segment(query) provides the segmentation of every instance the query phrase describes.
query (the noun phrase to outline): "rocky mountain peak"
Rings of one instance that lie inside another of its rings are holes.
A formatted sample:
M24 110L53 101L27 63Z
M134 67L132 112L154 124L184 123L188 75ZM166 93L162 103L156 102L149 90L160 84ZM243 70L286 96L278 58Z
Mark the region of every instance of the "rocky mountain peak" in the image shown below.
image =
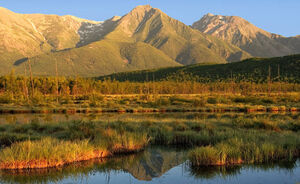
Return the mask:
M149 5L140 5L142 6L138 6L135 8L130 12L121 18L119 22L119 27L126 35L131 37L139 28L144 22L145 22L153 15L159 10L154 8L153 8Z
M257 27L246 20L240 17L236 16L227 16L207 14L192 25L192 28L197 29L202 32L208 34L212 35L219 38L227 41L239 47L254 56L259 57L267 57L289 55L287 54L295 53L295 48L289 48L291 44L286 45L288 41L283 41L284 37L280 35L274 34Z
M141 5L139 6L138 6L135 8L130 12L126 15L123 17L131 18L135 18L139 21L144 18L144 16L150 12L153 12L158 9L153 8L149 5Z
M151 7L151 5L138 5L140 6L136 6L131 12L139 12L148 11L154 8Z

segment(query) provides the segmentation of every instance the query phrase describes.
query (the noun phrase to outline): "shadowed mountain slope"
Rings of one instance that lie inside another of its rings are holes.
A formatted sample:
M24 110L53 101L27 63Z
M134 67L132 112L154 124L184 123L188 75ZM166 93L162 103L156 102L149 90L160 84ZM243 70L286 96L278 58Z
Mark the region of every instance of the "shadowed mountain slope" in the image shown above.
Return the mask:
M109 78L113 80L124 81L134 81L141 82L148 81L153 78L157 81L168 79L175 80L196 80L204 82L215 81L229 81L233 80L238 81L267 82L270 74L272 81L286 81L300 83L300 55L292 55L290 56L270 58L254 58L245 60L240 62L224 64L203 65L199 64L192 65L188 66L172 67L164 68L160 69L139 71L121 73L100 77L97 79L105 79Z

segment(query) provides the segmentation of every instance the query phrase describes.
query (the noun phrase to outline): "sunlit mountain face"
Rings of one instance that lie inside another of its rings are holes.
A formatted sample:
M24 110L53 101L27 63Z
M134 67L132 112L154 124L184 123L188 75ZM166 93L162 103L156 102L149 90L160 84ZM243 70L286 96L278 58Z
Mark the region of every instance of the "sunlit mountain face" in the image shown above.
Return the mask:
M56 62L58 66L60 75L73 76L79 75L84 76L96 76L125 71L185 65L199 63L225 63L232 62L251 57L251 55L236 46L217 38L203 33L186 25L183 23L170 17L158 9L147 5L137 7L127 14L122 17L115 16L108 20L101 22L92 21L70 16L66 16L31 14L29 15L17 14L1 7L0 30L1 28L0 36L2 40L0 44L0 52L3 53L0 57L1 65L0 73L5 74L9 73L13 68L17 74L24 74L26 64L30 63L34 75L54 75Z
M257 27L246 20L240 17L236 16L230 16L214 15L209 13L199 20L192 25L193 28L207 34L212 35L223 40L227 41L236 46L256 57L268 57L281 56L295 54L300 53L300 42L299 37L285 37L277 34L271 33Z

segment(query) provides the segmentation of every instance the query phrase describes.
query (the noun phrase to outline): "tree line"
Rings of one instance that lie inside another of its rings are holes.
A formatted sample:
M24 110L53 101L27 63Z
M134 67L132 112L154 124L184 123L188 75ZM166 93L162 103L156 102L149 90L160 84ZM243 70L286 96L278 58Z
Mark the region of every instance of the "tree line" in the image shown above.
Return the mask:
M242 94L267 93L275 93L298 92L300 91L300 84L284 82L273 82L271 81L263 83L245 82L227 81L199 82L189 77L173 79L169 78L159 81L137 82L124 81L122 82L110 79L96 80L92 78L72 77L35 77L17 76L12 73L8 75L0 77L0 96L6 96L12 98L19 98L25 100L37 96L78 96L96 94L110 95L119 94L201 94L205 93Z

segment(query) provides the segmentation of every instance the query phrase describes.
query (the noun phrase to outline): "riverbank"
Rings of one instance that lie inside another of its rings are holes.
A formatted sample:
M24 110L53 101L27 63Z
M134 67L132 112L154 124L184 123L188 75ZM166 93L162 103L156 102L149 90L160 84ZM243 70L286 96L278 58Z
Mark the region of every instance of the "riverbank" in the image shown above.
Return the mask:
M135 153L140 151L144 149L145 145L141 145L140 143L135 143L135 145L128 146L120 145L114 145L114 147L109 149L107 148L100 148L94 145L90 144L88 140L82 141L77 141L73 142L60 140L51 138L44 138L37 141L30 141L30 140L13 144L11 147L1 150L0 169L10 170L15 169L39 169L48 168L59 167L76 162L86 161L91 159L104 158L111 157L116 155L123 154Z

